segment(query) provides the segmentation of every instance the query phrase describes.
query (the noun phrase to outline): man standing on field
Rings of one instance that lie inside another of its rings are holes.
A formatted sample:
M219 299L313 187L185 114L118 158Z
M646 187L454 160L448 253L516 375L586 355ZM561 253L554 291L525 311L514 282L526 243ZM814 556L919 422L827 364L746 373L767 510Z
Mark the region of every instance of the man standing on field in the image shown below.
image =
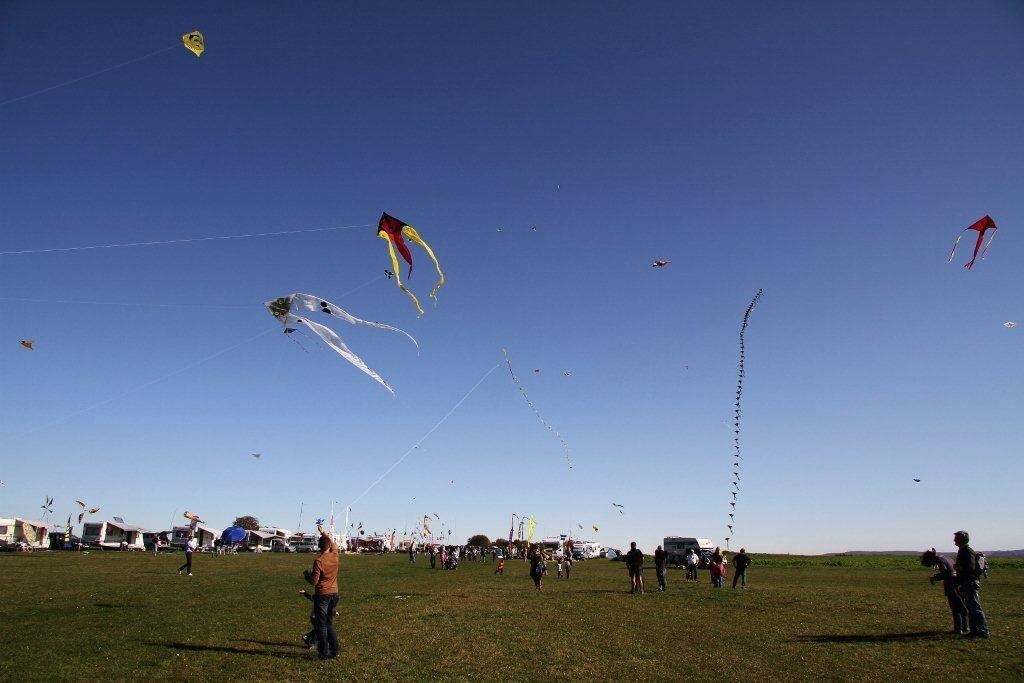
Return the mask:
M969 533L962 530L954 533L954 542L958 549L955 565L956 573L959 583L959 591L969 615L969 630L968 637L989 638L989 629L986 617L981 607L979 595L980 585L980 574L976 553L969 546Z
M312 570L305 573L306 580L316 588L313 599L314 607L314 625L317 635L318 658L322 660L336 658L339 654L339 644L333 622L338 602L338 572L339 562L337 549L330 537L322 534L318 543L320 554L314 562Z
M666 576L665 575L668 555L659 544L656 549L654 556L656 575L659 586L659 591L665 591L667 588Z
M643 554L636 546L636 541L631 542L631 549L626 554L625 559L631 583L631 595L638 591L643 595L644 589L642 574Z
M735 589L738 581L741 581L742 589L746 589L746 573L747 569L751 563L751 558L745 552L745 548L741 548L739 553L734 556L733 563L735 567L735 573L731 588Z

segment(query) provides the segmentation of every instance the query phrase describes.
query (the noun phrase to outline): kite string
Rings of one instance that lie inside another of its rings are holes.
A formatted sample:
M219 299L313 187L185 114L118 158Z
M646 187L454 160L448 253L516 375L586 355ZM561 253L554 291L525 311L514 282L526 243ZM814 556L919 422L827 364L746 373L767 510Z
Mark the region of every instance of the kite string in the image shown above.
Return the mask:
M38 249L1 251L0 256L79 251L146 246L153 246L173 244L261 237L289 235L330 231L348 230L372 227L373 224L352 225L279 231L231 235L211 236L190 238L96 245Z
M72 84L97 76L152 57L177 48L176 44L124 62L110 66L94 72L33 92L0 102L0 107L33 97Z
M65 300L60 300L29 298L0 297L0 303L7 302L52 304L71 305L100 305L155 308L184 308L193 311L197 308L195 304L183 304L101 301ZM263 302L255 302L251 304L242 305L203 304L202 308L227 309L235 310L239 309L252 310ZM378 275L348 291L334 296L334 298L343 298L369 286L384 278L384 275Z
M89 405L19 435L22 438L31 435L60 423L118 400L143 389L147 388L216 358L281 328L276 326L221 350L157 378L131 388L119 394Z
M368 493L396 468L434 432L468 399L501 364L498 363L486 372L476 383L454 406L411 447L360 494L345 507L350 508Z
M525 400L540 422L544 426L555 435L561 444L568 468L571 470L573 466L570 451L568 444L557 430L546 421L538 411L514 372L509 355L506 349L502 349L511 376Z

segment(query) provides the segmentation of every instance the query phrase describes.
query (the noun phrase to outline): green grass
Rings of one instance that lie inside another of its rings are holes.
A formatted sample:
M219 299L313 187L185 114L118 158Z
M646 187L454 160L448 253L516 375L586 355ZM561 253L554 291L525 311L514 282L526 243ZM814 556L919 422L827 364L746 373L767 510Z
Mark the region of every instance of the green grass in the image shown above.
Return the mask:
M301 571L312 563L313 555L242 555L220 558L197 556L193 578L174 574L182 554L160 556L97 552L0 555L0 679L51 679L438 679L671 679L709 674L716 679L943 679L964 675L983 680L1024 680L1024 570L1013 562L997 563L981 594L994 636L985 642L943 635L952 627L940 586L929 586L928 571L907 557L767 557L750 569L750 591L712 590L703 571L701 585L683 583L681 571L669 570L669 592L629 596L624 565L603 560L578 563L571 581L547 578L543 593L534 592L523 561L508 562L505 576L493 576L491 563L464 562L457 572L431 571L424 557L412 566L405 556L343 557L338 627L343 651L341 659L320 663L298 646L298 635L307 630L310 603L300 597ZM646 570L649 589L655 583L652 569Z

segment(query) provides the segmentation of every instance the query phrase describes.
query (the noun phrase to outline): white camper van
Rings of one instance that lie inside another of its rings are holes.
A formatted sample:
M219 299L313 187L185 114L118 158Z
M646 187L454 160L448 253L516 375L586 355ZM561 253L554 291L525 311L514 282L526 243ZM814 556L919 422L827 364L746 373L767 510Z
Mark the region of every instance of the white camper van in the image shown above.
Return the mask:
M663 547L664 551L668 554L668 563L678 565L684 563L684 558L691 548L697 552L697 553L703 564L704 559L711 556L714 551L714 545L710 540L693 537L679 537L673 536L664 538Z

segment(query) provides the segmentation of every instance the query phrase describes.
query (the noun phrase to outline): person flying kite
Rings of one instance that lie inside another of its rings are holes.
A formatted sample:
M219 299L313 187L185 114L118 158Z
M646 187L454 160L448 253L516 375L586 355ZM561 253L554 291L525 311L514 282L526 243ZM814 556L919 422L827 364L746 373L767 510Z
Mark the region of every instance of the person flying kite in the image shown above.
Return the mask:
M994 238L997 227L994 221L990 216L986 215L974 223L963 230L956 238L947 263L953 260L957 247L965 232L972 230L977 231L978 235L971 259L965 264L965 268L972 269L984 241L985 234L990 228L993 232L985 246L984 251L980 254L983 260L989 249Z
M406 223L383 212L378 225L377 236L387 242L392 265L392 270L397 286L410 297L416 307L418 314L422 316L424 312L416 295L402 283L400 275L400 268L396 251L400 254L409 267L407 279L411 277L413 262L411 251L405 241L405 237L422 247L432 260L436 268L439 278L430 294L431 298L437 301L437 292L445 283L445 277L435 253L414 228Z

